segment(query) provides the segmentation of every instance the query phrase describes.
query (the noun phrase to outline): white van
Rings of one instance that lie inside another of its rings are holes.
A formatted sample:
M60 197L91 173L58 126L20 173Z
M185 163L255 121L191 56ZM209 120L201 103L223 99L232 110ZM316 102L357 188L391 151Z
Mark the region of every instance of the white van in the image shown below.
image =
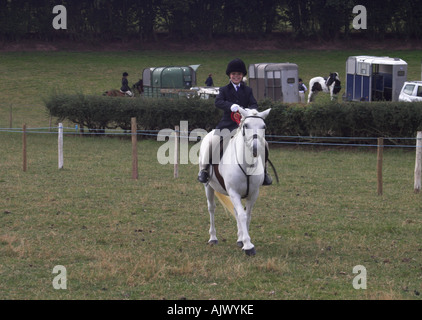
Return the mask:
M400 93L398 101L409 102L422 101L422 81L407 81L409 82L405 82Z

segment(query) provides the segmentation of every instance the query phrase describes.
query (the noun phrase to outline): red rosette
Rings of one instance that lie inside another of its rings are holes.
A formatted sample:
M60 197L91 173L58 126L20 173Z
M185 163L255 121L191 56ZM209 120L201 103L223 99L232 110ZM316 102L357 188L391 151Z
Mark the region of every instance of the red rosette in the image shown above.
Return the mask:
M241 121L242 117L242 115L238 112L232 112L231 115L231 119L239 125Z

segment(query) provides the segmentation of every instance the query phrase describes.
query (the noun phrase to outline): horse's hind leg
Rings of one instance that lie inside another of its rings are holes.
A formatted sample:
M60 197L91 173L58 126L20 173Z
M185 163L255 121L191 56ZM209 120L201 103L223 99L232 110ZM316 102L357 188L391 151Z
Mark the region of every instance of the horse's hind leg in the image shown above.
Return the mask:
M208 242L210 244L217 244L218 240L216 236L216 232L214 218L216 205L215 202L215 198L214 189L213 189L208 185L209 186L205 186L205 190L207 198L208 209L210 216L210 228L209 230L210 238Z

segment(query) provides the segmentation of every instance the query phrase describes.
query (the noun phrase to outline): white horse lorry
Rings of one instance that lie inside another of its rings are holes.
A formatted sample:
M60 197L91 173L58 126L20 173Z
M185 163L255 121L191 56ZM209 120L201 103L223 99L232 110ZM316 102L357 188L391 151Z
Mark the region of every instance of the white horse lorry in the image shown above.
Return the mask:
M407 79L407 63L403 60L399 58L368 56L350 56L346 62L346 88L345 99L348 101L398 101L401 90Z

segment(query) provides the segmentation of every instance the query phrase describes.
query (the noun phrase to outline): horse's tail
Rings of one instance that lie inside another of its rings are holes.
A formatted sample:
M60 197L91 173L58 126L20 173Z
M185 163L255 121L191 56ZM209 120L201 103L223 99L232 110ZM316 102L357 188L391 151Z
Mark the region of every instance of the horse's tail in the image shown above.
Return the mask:
M220 193L216 191L215 190L215 194L218 199L223 206L225 210L230 212L235 219L236 219L236 216L234 211L234 207L229 197Z

